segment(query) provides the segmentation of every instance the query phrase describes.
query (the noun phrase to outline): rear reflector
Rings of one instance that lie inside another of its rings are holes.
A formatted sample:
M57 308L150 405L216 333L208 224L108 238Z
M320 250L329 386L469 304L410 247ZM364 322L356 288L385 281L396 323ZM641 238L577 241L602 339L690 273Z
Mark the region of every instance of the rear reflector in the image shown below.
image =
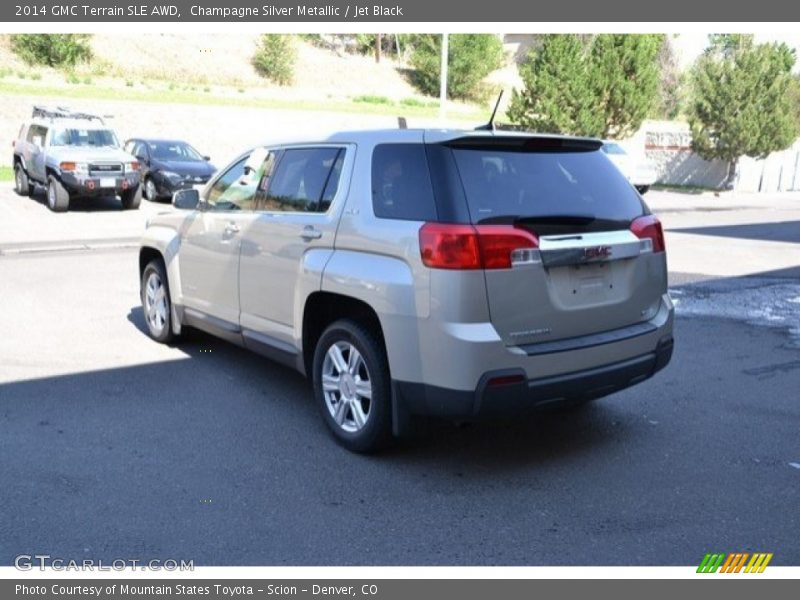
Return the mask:
M517 375L511 375L494 377L490 379L487 383L487 387L496 387L524 383L526 380L523 374L519 374Z
M662 226L659 220L653 215L648 215L637 218L630 224L630 229L639 239L650 239L652 243L653 252L657 253L665 251L665 244Z
M485 269L503 269L512 267L512 252L519 249L538 247L538 239L532 233L509 225L479 225L475 226L459 224L427 223L420 229L419 235L422 263L431 268L464 270Z

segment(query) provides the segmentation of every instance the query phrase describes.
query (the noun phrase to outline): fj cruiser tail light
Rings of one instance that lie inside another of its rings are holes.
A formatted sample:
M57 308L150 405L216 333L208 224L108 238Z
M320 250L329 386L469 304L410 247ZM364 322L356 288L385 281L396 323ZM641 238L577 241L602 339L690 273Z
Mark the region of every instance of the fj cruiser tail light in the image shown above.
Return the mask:
M509 225L471 225L432 223L426 223L419 231L420 247L423 264L431 268L464 270L477 269L503 269L512 267L512 253L518 249L538 247L538 240L533 234Z
M633 221L630 226L630 230L640 239L650 239L652 243L652 248L654 253L665 252L665 244L662 226L659 220L653 215L647 215L638 218Z

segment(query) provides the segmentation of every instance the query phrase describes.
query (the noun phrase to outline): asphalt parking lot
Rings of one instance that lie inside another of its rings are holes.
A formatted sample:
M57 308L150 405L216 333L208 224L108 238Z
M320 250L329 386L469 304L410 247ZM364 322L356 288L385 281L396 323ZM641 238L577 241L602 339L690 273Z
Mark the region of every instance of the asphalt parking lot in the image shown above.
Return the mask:
M773 564L800 564L800 525L796 509L800 479L800 227L800 196L700 197L654 192L646 197L666 225L673 296L677 300L676 349L671 366L650 381L577 411L520 421L459 426L432 422L385 454L368 458L352 454L335 445L317 414L308 385L297 373L201 333L169 347L148 340L138 300L136 240L148 215L172 207L144 202L139 212L122 212L112 199L61 215L51 214L41 200L19 198L6 186L0 188L0 475L0 564L13 564L15 555L41 553L73 559L193 559L197 565L369 564L696 565L706 552L773 551Z

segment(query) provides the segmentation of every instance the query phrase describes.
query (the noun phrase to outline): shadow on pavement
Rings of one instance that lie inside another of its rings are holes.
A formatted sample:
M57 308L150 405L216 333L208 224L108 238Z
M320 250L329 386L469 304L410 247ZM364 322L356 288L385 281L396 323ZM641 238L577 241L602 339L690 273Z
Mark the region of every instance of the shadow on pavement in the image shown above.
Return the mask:
M121 211L122 207L120 199L115 196L105 196L101 197L89 198L77 197L71 199L69 205L69 211L78 212L98 212ZM39 204L43 209L48 210L46 192L44 187L37 185L30 199Z
M800 243L800 221L785 221L783 222L727 225L703 227L670 229L669 231L675 233L685 233L701 235L768 241Z

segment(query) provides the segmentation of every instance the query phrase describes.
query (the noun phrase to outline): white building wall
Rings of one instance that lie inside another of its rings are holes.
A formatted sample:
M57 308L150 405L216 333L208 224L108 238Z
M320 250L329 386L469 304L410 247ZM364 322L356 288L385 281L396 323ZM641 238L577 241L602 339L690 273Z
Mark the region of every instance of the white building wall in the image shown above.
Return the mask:
M646 121L637 133L623 144L632 154L654 161L659 174L659 184L682 185L721 188L727 176L728 164L723 160L706 161L691 151L691 134L688 123L676 121ZM789 149L771 154L765 159L755 159L747 157L740 158L734 190L744 192L768 192L800 190L800 138Z

